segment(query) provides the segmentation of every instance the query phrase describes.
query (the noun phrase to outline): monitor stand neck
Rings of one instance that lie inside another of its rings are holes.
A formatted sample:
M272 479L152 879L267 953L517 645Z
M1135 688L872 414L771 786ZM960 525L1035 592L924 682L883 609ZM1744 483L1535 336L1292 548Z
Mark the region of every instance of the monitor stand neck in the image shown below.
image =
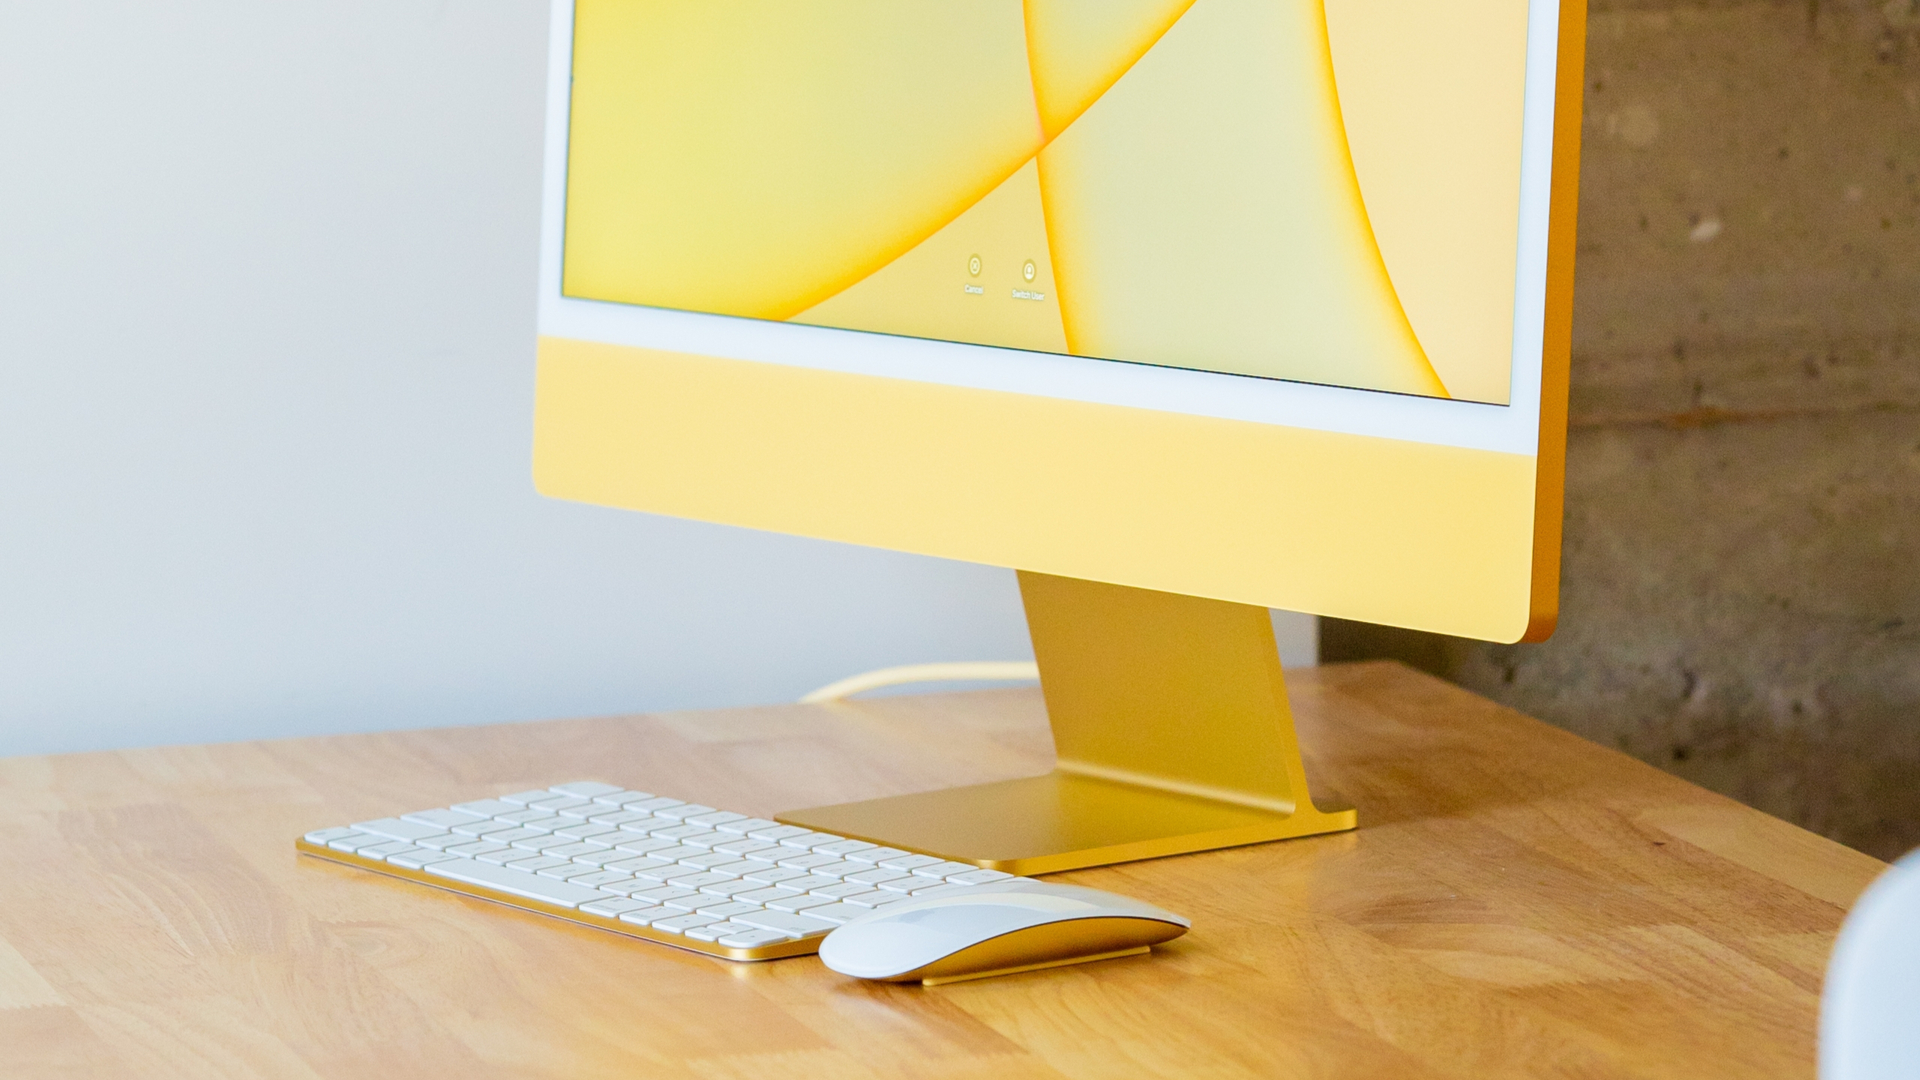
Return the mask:
M1353 809L1319 810L1310 800L1268 610L1260 607L1024 572L1019 578L1057 753L1056 769L1044 775L796 811L777 816L785 822L1019 874L1037 874L1352 829L1357 821Z

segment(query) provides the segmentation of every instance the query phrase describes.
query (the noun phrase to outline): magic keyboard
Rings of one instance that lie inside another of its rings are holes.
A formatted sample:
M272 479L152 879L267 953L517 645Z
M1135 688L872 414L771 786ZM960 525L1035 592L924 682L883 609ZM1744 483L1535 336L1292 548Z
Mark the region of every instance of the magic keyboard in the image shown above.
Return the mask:
M580 781L306 833L295 845L302 853L625 934L733 960L761 960L815 953L821 937L838 926L906 898L1008 879L1012 875L597 782Z

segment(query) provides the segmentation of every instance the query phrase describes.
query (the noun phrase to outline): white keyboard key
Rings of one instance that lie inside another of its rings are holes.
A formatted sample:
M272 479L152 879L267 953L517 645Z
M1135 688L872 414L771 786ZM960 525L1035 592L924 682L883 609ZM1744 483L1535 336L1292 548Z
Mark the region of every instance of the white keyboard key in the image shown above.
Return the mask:
M623 912L619 917L621 921L646 926L659 919L680 917L688 914L684 910L655 905Z
M522 825L532 822L544 821L554 816L540 810L522 809L512 813L494 815L493 820L506 822L511 824ZM561 819L565 821L570 819Z
M914 875L937 880L944 880L955 874L962 874L981 869L970 864L949 861L913 868L911 871Z
M842 859L836 862L818 865L810 868L809 872L815 875L841 879L851 875L862 873L872 869L869 865Z
M627 860L630 856L611 848L600 847L592 851L573 856L575 862L598 868L604 867L606 863Z
M693 914L687 914L675 917L657 920L648 924L652 929L679 934L691 929L721 921L708 916Z
M813 867L842 862L837 856L807 853L779 859L778 865L794 869L811 870Z
M511 844L522 841L548 838L551 834L524 827L486 834L487 841L494 843Z
M748 815L725 811L718 811L686 819L689 823L706 825L710 828L718 828L719 825L730 822L746 820Z
M865 893L850 894L841 898L841 903L867 909L871 909L908 899L908 894L891 892L876 889Z
M482 852L471 857L483 862L498 865L502 865L526 859L529 855L525 852L511 847L501 847L494 850Z
M656 838L673 840L679 843L680 837L698 835L711 831L702 826L682 823L649 829L649 834Z
M590 865L574 862L570 862L564 866L544 868L538 871L542 876L553 878L557 880L572 880L579 877L600 873L599 869Z
M445 833L422 838L415 843L420 846L436 850L448 850L452 848L482 842L474 837L455 833Z
M852 861L874 864L878 864L888 859L906 856L912 854L900 849L887 847L859 849L844 856Z
M972 885L983 884L1007 880L1015 876L1000 871L976 868L968 871L951 875L946 879L949 883L964 885Z
M654 828L668 827L667 820L654 817L648 813L635 819L625 822L617 826L627 835L626 839L638 841L651 839L651 833ZM632 812L622 811L623 815Z
M815 852L838 855L844 858L853 852L876 848L877 845L857 840L841 840L833 842L817 845L812 848Z
M410 852L393 854L387 857L387 863L409 869L418 870L432 864L456 859L461 857L452 854L420 848L415 848Z
M629 809L656 812L661 809L688 805L678 800L666 797L655 797L655 798L622 804Z
M789 837L811 834L811 831L800 827L777 824L766 828L749 830L747 834L750 838L777 842Z
M680 837L680 841L683 845L700 847L704 849L713 849L717 844L727 843L734 839L733 834L712 830L703 832Z
M821 920L833 924L843 924L857 918L874 913L872 909L843 903L809 908L803 917Z
M833 885L809 890L813 895L824 896L836 899L846 896L871 891L871 887L863 883L841 882Z
M918 867L932 865L943 861L933 857L922 855L907 855L882 861L879 865L884 868L909 872Z
M763 818L745 818L740 820L728 822L715 827L719 830L744 835L759 829L778 827L779 823Z
M410 842L401 840L390 840L385 843L363 846L356 849L354 853L363 857L377 859L383 859L389 855L407 851L424 850L418 848Z
M663 886L656 889L630 893L630 898L646 900L654 904L664 904L670 901L700 896L696 890L670 886Z
M329 840L327 846L332 849L348 853L352 853L363 847L367 847L391 842L389 838L353 831L347 835Z
M708 884L700 887L698 891L712 896L731 897L750 892L760 891L762 887L761 883L736 878L731 880Z
M544 856L534 856L534 857L516 860L503 864L506 868L515 869L523 872L537 874L538 871L559 866L570 866L575 865L568 859Z
M770 901L785 898L797 897L805 894L799 891L775 886L732 894L734 898L746 902L764 905Z
M725 864L744 861L737 856L722 852L710 852L681 860L682 865L706 869L711 869ZM754 863L747 863L745 869L751 869L764 864Z
M570 810L595 806L589 799L567 796L554 796L528 803L526 808L544 810L556 814L562 814Z
M444 847L443 852L460 857L475 858L499 853L516 851L510 845L483 840ZM506 860L492 860L496 861L509 861L514 858L523 857L518 855L509 855Z
M747 928L716 938L717 943L725 947L750 948L772 944L792 939L792 935L788 935L778 931Z
M591 815L587 820L599 824L613 825L617 827L638 821L651 820L653 816L643 812L609 808L603 812Z
M560 837L547 833L536 832L529 836L522 836L506 842L517 849L533 853L542 853L545 849L572 846L578 842L565 837ZM491 840L495 834L489 834L487 839ZM515 836L521 831L516 830Z
M552 786L548 789L557 794L577 796L592 799L604 795L614 794L623 790L618 786L594 781L577 781Z
M520 827L515 824L489 819L453 826L452 833L474 837L478 837L494 832L505 831Z
M631 873L663 869L676 865L668 861L646 856L625 856L618 858L612 858L601 863L605 869L625 871ZM619 854L616 848L615 854Z
M548 833L560 828L580 824L580 819L558 815L549 815L537 810L531 810L522 815L505 815L495 820L515 820L524 827Z
M545 878L507 866L499 866L463 859L431 864L424 869L426 873L572 909L582 903L603 899L605 895L595 890Z
M556 847L547 847L540 849L543 855L561 857L569 859L595 851L608 851L612 850L607 845L597 844L590 841L581 841Z
M882 882L910 877L911 873L876 867L862 872L845 876L845 880L849 881L858 882L877 887Z
M635 837L631 839L622 839L613 846L618 850L633 855L648 855L659 851L677 847L677 842L651 838Z
M647 902L624 898L592 901L581 905L579 910L587 913L609 917L615 917L625 912L638 910L653 906Z
M909 895L917 899L922 897L945 895L959 893L974 888L974 886L931 881L919 888L914 889Z
M716 812L716 808L696 803L681 803L677 805L656 809L652 811L658 816L682 820L702 815Z
M801 878L793 878L779 883L784 887L797 890L809 892L839 884L841 880L822 876L808 875Z
M713 872L741 876L747 872L761 868L767 864L746 860L740 860L711 865L709 869Z
M627 871L637 878L654 882L656 886L663 886L671 876L679 876L684 870L677 865L669 863L664 866L657 867L651 866L635 868L631 868Z
M660 882L630 877L594 886L606 893L625 897L660 887Z
M846 838L831 834L808 831L798 835L792 835L780 838L779 842L784 846L794 848L800 851L810 851L815 844L824 844L837 842Z
M407 821L399 818L385 818L376 820L354 824L353 828L361 831L389 837L395 840L413 841L423 837L444 834L449 830L439 826Z
M593 801L609 807L620 807L654 798L651 793L632 790L624 790L613 793L594 797Z
M554 797L554 793L546 789L532 789L500 796L499 801L512 803L519 807L523 808L534 802Z
M765 906L771 910L791 912L803 911L808 908L840 902L835 898L825 897L808 894L803 896L773 900Z
M740 933L753 932L754 928L725 920L698 927L690 928L684 931L684 935L692 940L711 942L723 937L730 937Z
M617 871L594 870L590 873L563 879L573 884L597 888L603 888L612 883L635 880L632 875Z
M317 830L307 833L302 837L306 842L319 846L326 846L333 840L355 835L357 831L349 827L336 827Z
M767 868L748 871L741 875L744 879L758 882L768 885L779 884L809 876L803 871L795 870L769 865Z
M744 857L752 853L764 851L784 851L778 843L750 839L742 837L726 843L715 845L713 850Z
M731 875L703 871L674 876L668 879L669 884L679 887L693 889L698 889L702 886L737 879Z
M499 799L482 799L453 805L452 809L482 817L491 818L497 814L512 813L525 809L524 805Z
M902 894L908 894L917 889L938 883L909 874L875 883L875 887L879 889Z
M454 809L432 809L400 815L403 820L438 826L442 829L449 829L454 825L474 821L478 816Z
M697 913L724 919L739 915L764 910L758 905L715 898L712 902L703 904L695 909Z
M653 853L653 857L672 860L680 862L688 858L702 856L710 853L705 849L690 847L677 844L673 847L659 850Z
M839 924L835 921L817 918L810 915L775 911L765 911L756 913L742 913L731 916L734 921L762 929L781 931L801 938L815 936L829 932Z
M583 840L608 834L620 834L618 826L590 823L592 822L581 822L554 830L554 835L563 836L578 840Z

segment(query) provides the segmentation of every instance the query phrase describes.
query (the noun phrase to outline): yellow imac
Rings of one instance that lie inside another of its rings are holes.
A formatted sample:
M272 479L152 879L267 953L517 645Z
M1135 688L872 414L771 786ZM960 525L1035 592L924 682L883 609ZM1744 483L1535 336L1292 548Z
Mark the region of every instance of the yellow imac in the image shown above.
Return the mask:
M1584 20L1584 0L556 0L552 24L534 458L537 487L548 496L1017 568L1059 759L1047 776L790 812L782 820L1017 873L1036 873L1354 828L1356 814L1309 798L1266 608L1275 607L1500 641L1540 640L1556 613Z

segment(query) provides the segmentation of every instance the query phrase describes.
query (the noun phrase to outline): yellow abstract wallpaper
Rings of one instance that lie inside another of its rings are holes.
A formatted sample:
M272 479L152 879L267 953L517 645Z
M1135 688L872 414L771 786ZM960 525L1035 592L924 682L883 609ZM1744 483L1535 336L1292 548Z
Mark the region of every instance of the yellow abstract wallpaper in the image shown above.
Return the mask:
M1494 403L1508 401L1519 208L1521 106L1525 73L1525 0L823 0L580 0L576 8L563 291L574 297Z

